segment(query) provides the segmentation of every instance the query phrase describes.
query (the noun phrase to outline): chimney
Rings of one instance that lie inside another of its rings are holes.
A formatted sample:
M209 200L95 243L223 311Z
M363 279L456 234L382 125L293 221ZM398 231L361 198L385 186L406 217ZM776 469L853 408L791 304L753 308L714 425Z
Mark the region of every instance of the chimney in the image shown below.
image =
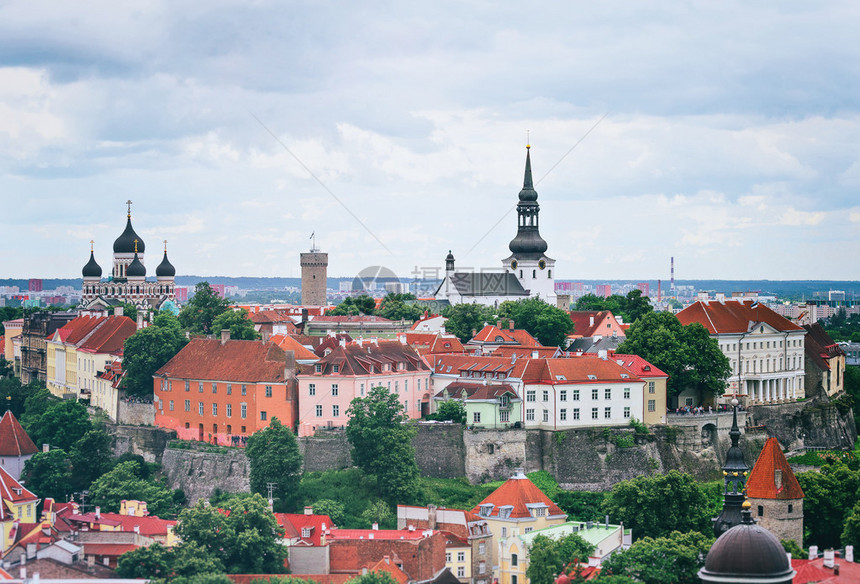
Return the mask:
M590 322L589 326L592 327L594 326L594 317L593 315L589 317L589 322Z
M122 306L119 306L114 308L114 316L116 317L120 317L124 315Z
M140 532L140 526L138 525L134 525L133 528L133 530L135 534L139 534Z
M511 331L515 330L515 323L513 319L509 319L509 330Z
M285 369L287 373L287 377L295 374L296 364L295 352L291 350L285 350Z
M339 346L341 347L345 347L346 345L346 339L342 337L339 340Z
M360 349L361 347L362 349L364 340L362 336L360 336L356 341L357 344Z
M603 349L598 351L598 357L603 360L606 360L608 356L607 350Z
M271 333L267 330L262 330L260 331L262 343L264 344L268 343L271 337Z
M95 517L97 520L100 519L100 506L96 506L95 509Z
M852 545L846 545L844 551L844 559L849 562L854 562L854 546Z
M301 323L303 324L307 322L308 320L308 310L307 308L303 308L301 312Z
M428 528L432 530L436 529L437 517L437 506L430 504L432 505L428 505Z
M379 527L378 523L374 522L372 525L372 530L374 531L378 531Z
M832 569L835 566L835 554L834 550L830 549L824 551L824 556L823 567Z
M502 328L502 320L497 320L496 326L500 329Z
M49 452L50 450L50 445L46 443L43 443L42 446L42 452L45 453Z
M608 529L609 525L609 514L605 515L605 523L604 527Z
M539 356L539 355L538 351L535 350L534 352L533 350L531 355L533 359L537 359Z
M472 337L474 338L477 334L477 333L476 329L472 329L471 334Z
M304 515L313 515L313 510L312 506L305 506L304 509Z
M142 311L138 311L137 316L137 329L139 330L144 328L144 324L143 313Z
M808 553L809 553L808 559L813 560L817 558L818 556L818 546L813 545L809 547Z
M26 580L27 578L27 571L26 567L22 567L25 562L25 558L21 559L22 566L19 571L20 579L22 580Z
M230 330L228 329L222 329L221 332L221 345L223 345L228 341L230 340Z

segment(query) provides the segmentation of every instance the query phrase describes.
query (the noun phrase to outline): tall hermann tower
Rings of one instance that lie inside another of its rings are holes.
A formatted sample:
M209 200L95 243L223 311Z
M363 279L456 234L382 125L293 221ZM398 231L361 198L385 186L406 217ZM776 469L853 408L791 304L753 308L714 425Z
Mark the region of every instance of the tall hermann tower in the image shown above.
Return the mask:
M327 278L328 254L319 250L315 244L314 233L311 237L313 242L310 252L300 254L301 275L302 279L301 290L301 302L303 306L327 306L326 288Z
M555 307L556 299L553 274L555 260L545 255L548 245L539 232L539 205L537 201L538 195L533 186L530 156L530 145L526 145L527 155L525 164L524 183L519 193L517 206L518 228L516 236L508 245L512 255L501 261L504 271L515 275L524 289L528 291L530 297L538 297Z

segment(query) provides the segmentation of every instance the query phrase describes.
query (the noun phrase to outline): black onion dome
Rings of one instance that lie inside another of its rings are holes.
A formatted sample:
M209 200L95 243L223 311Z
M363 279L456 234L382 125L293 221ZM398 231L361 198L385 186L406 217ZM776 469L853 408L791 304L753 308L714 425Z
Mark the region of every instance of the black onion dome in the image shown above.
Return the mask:
M146 273L145 267L139 259L137 252L136 251L133 260L129 265L126 271L126 277L145 277Z
M127 220L127 224L124 231L115 241L113 245L113 249L114 253L127 253L131 254L136 252L143 253L145 252L145 245L143 241L136 233L132 227L130 215ZM135 249L135 242L137 243L137 247Z
M518 257L526 259L539 259L548 248L546 241L541 237L537 230L525 231L520 230L517 235L509 244L509 250Z
M91 251L91 256L87 264L82 268L82 274L84 278L100 278L102 275L102 269L96 261L94 257L94 253Z
M762 527L753 523L749 510L745 510L743 522L728 530L718 538L711 548L707 556L704 568L698 573L703 582L726 582L730 581L747 582L759 581L773 583L791 582L794 574L785 551L777 537Z
M162 262L157 266L156 271L156 277L174 277L176 272L175 267L170 263L168 259L166 250L165 250Z

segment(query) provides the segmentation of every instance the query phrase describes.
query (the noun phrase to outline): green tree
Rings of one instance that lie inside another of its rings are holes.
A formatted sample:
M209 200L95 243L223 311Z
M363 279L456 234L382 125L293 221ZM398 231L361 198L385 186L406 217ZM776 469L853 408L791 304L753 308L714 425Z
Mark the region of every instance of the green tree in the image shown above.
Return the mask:
M445 421L449 420L457 423L466 424L466 410L464 405L460 400L450 399L440 403L435 413L427 415L426 419L430 420Z
M11 411L20 421L25 411L25 403L28 396L33 392L33 388L25 386L21 383L20 379L15 377L8 377L6 378L0 378L0 403L2 407Z
M267 496L267 484L272 483L277 484L272 494L275 498L275 506L280 509L290 508L301 478L302 468L302 457L294 434L275 417L271 421L268 427L253 434L249 437L245 451L250 463L250 487L252 492Z
M844 390L853 400L855 407L860 404L860 367L849 365L845 367L844 378ZM860 414L854 417L856 427L860 432Z
M220 560L230 573L270 574L284 573L287 548L279 542L284 534L265 501L258 493L251 497L237 497L229 500L219 509L205 506L201 500L196 506L182 511L175 531L184 543L195 543L208 555Z
M554 498L552 498L561 509L570 516L582 521L598 521L603 519L602 505L607 493L601 492L575 491L570 491L560 490Z
M416 433L415 426L405 423L408 418L397 396L384 387L373 387L365 398L357 398L353 400L348 411L347 437L352 447L352 461L361 469L377 478L380 493L390 502L405 502L411 499L417 489L418 471L412 439Z
M807 552L800 547L794 540L781 539L780 542L786 552L792 554L792 558L799 559L803 559L807 557Z
M123 315L135 321L137 320L137 315L138 311L136 306L134 304L127 302L121 302L118 306L123 309Z
M532 542L528 552L529 558L529 565L526 574L530 581L536 584L553 584L555 577L559 575L568 564L586 560L594 550L595 546L587 542L577 534L571 534L557 540L541 535L536 536Z
M121 463L94 481L90 487L90 500L92 504L100 506L104 511L119 512L121 500L130 499L146 501L150 513L160 517L170 517L176 514L184 501L184 497L180 491L173 491L159 481L140 479L138 475L139 471L137 462L132 461Z
M90 430L71 446L69 453L69 458L73 469L72 486L74 491L81 491L87 489L91 483L111 469L112 465L112 457L111 438L102 428Z
M820 548L839 547L841 536L848 518L855 504L860 498L860 463L856 460L845 461L837 459L822 466L818 472L810 471L796 474L798 481L805 495L803 507L804 517L804 545L816 544Z
M256 340L262 336L254 329L254 323L248 318L248 311L244 309L238 310L227 310L214 319L211 326L213 333L217 335L223 330L230 330L230 339L241 340Z
M447 318L445 325L446 332L456 335L461 341L466 342L474 336L474 333L482 329L486 323L494 321L494 315L492 309L483 305L463 303L448 307L443 311L443 315Z
M19 418L20 423L38 446L40 445L34 438L34 432L40 422L42 416L50 405L60 402L60 400L54 396L45 388L34 383L24 387L25 397L23 411Z
M697 573L704 565L704 560L713 542L712 538L695 531L683 533L675 531L664 537L655 538L647 537L638 540L628 550L616 552L604 561L601 574L625 576L640 582L666 584L698 584L699 580Z
M707 330L700 323L693 323L687 326L682 325L674 315L668 312L649 312L631 325L625 341L618 347L617 353L639 355L668 374L667 391L670 395L675 395L688 388L716 395L722 394L726 387L726 380L731 372L730 362L720 350L717 341L709 336Z
M844 524L844 528L841 535L841 541L844 546L852 545L857 549L860 544L860 500L855 504L846 518Z
M621 316L625 323L632 323L653 310L648 297L643 296L641 290L636 289L629 292L626 296L614 295L605 298L591 294L584 295L577 300L575 311L601 311L606 310L610 311L616 316Z
M153 374L179 352L188 342L176 317L167 312L159 312L148 327L138 330L124 342L123 368L125 373L123 384L127 394L140 397L150 397L153 393Z
M38 452L25 462L21 477L28 490L42 498L51 497L58 501L66 501L70 493L74 491L72 484L72 466L68 456L64 450L58 448L45 452Z
M43 412L38 417L26 418L29 425L25 428L36 445L50 444L52 448L59 448L68 452L73 444L77 441L92 428L86 406L76 401L70 400L49 401Z
M636 289L629 291L626 297L625 308L622 314L623 320L628 323L633 323L641 317L648 313L653 312L653 308L648 297L644 296L641 290Z
M690 531L695 530L705 533L711 530L711 518L708 512L708 503L706 495L692 476L673 470L663 475L647 476L639 476L631 480L616 483L605 499L603 508L614 520L623 522L625 527L633 530L634 537L664 537L674 531Z
M206 281L196 284L194 295L180 311L179 320L181 326L192 334L213 334L212 324L217 317L229 309L229 301L219 296Z
M163 579L169 577L172 571L172 552L157 542L147 547L140 547L125 553L118 558L116 572L118 577L126 579L148 578L157 579Z
M313 513L319 515L327 515L332 521L334 525L341 525L345 515L345 508L343 504L337 501L330 499L320 499L312 504Z
M423 310L419 306L407 304L406 300L415 300L415 296L409 293L405 294L390 293L383 298L379 308L376 312L377 315L391 320L407 320L416 321L420 319L423 314Z
M567 335L573 332L574 326L572 320L567 312L545 302L539 298L529 298L523 300L502 302L499 308L499 317L514 320L516 327L524 329L534 336L543 346L559 346L566 347L566 341Z
M372 502L368 508L362 513L362 518L369 524L376 523L381 525L386 524L392 519L393 515L389 506L384 500L377 500Z
M220 573L213 573L207 572L205 573L195 573L190 576L176 576L171 580L171 584L233 584L233 581L226 574Z
M347 584L397 584L397 582L389 572L385 571L368 571L368 572L349 580Z
M343 301L326 314L337 316L356 315L375 315L376 302L375 299L367 295L361 295L356 297L350 296L346 297Z

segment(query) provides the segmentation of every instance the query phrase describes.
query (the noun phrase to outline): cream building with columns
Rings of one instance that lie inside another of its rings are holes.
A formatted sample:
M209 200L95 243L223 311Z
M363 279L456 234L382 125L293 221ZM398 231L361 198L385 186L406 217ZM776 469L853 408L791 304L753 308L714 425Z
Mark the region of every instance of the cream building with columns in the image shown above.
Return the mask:
M732 372L721 400L726 403L734 395L745 397L747 405L791 402L805 397L805 379L804 340L806 331L761 303L748 299L722 299L695 302L676 315L684 326L696 322L702 324L719 344L721 350L731 363Z

